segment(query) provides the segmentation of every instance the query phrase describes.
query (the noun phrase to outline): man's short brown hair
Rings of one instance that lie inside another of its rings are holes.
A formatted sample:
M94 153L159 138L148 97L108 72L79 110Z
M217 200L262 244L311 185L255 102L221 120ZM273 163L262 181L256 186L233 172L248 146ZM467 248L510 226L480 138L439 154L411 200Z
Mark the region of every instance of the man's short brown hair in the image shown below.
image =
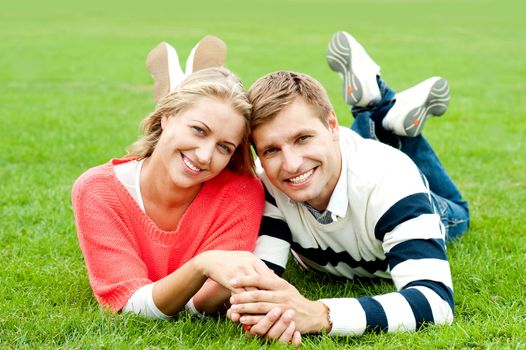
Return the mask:
M257 80L250 88L248 94L249 100L253 107L250 122L250 127L252 131L259 126L271 120L284 109L293 103L296 98L302 98L304 102L313 108L324 125L328 126L328 117L333 109L326 92L322 85L316 80L308 75L294 72L282 71L278 71L266 75Z

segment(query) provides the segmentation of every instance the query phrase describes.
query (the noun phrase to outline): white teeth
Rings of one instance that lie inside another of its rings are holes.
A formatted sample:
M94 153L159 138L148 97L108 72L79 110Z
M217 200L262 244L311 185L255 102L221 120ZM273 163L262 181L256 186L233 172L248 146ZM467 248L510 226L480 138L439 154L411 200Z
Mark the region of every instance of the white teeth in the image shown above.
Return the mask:
M196 172L198 172L202 170L200 169L193 164L190 160L185 157L183 157L183 160L186 166L192 170Z
M311 170L301 175L294 178L289 179L292 183L297 184L303 183L307 178L311 176L314 170L315 169L311 169Z

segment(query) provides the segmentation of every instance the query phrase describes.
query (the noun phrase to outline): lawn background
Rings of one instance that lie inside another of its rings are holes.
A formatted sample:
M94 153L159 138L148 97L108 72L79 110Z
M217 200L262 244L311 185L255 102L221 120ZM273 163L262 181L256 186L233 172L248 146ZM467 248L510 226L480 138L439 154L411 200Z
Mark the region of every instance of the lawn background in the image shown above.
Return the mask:
M434 74L449 78L453 100L445 117L428 121L424 132L470 203L473 223L467 235L448 247L455 287L456 319L452 327L431 327L418 333L371 335L355 338L333 338L318 336L304 338L304 348L496 348L526 348L525 264L526 258L524 203L526 199L526 102L523 91L526 74L526 37L524 27L525 6L519 1L386 0L356 1L332 0L204 1L154 1L137 3L121 1L7 1L0 3L0 239L0 348L238 348L281 347L245 338L239 327L224 320L196 320L183 313L172 322L149 321L133 315L108 315L101 312L92 295L77 242L70 200L71 183L86 169L123 154L125 148L138 136L138 122L154 107L151 89L152 81L143 64L147 53L163 39L175 46L183 60L197 41L210 32L224 39L229 47L227 66L240 75L247 87L263 74L280 69L303 71L320 80L326 86L342 125L350 125L351 118L341 98L339 77L325 65L325 48L333 32L344 29L354 35L382 67L383 76L396 91L404 89ZM334 296L358 296L392 291L391 283L362 280L344 283L314 276L302 277L292 263L287 277L311 298Z

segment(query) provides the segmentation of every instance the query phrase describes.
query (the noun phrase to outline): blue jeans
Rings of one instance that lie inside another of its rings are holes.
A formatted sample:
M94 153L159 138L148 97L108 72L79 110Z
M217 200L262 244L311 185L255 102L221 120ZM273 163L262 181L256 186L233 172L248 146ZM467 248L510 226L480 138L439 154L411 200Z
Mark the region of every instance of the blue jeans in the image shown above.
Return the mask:
M409 137L398 136L382 128L381 121L394 103L395 92L389 88L386 83L378 78L378 83L383 99L376 105L369 107L353 107L352 112L355 119L351 128L364 138L374 139L392 146L400 150L412 159L428 182L433 204L439 214L446 230L446 242L459 236L467 230L469 225L469 214L468 203L462 197L460 192L451 179L432 148L423 136Z

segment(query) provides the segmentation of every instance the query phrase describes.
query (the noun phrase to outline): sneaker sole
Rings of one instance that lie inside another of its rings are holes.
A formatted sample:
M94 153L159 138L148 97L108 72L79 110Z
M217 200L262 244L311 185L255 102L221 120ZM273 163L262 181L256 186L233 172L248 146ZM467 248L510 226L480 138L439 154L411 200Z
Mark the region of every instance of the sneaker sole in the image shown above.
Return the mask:
M161 98L165 96L169 93L170 89L169 64L167 43L162 42L149 53L146 60L146 66L154 80L153 92L155 100L159 102Z
M426 120L431 116L440 116L444 114L447 109L450 97L448 81L443 78L439 78L431 87L429 93L424 103L420 106L411 110L403 122L405 134L410 137L414 137L420 134Z
M358 80L352 72L351 66L352 60L352 55L351 46L347 39L346 35L342 32L338 32L333 35L327 50L327 61L329 66L332 70L341 74L343 79L342 94L346 103L352 105L356 105L361 99L363 95L363 88Z
M207 68L212 67L216 67L223 66L226 60L227 52L226 44L222 40L217 37L211 35L207 35L200 41L196 49L192 69L193 72Z
M341 31L334 34L329 43L326 56L329 67L334 71L339 73L343 80L342 89L342 94L347 105L364 107L378 103L381 99L381 94L375 77L379 75L380 69L368 55L365 50L352 36L345 32ZM365 78L369 74L373 74L371 82L369 78ZM365 70L361 71L357 71L357 66ZM363 62L357 62L362 59L366 60Z

